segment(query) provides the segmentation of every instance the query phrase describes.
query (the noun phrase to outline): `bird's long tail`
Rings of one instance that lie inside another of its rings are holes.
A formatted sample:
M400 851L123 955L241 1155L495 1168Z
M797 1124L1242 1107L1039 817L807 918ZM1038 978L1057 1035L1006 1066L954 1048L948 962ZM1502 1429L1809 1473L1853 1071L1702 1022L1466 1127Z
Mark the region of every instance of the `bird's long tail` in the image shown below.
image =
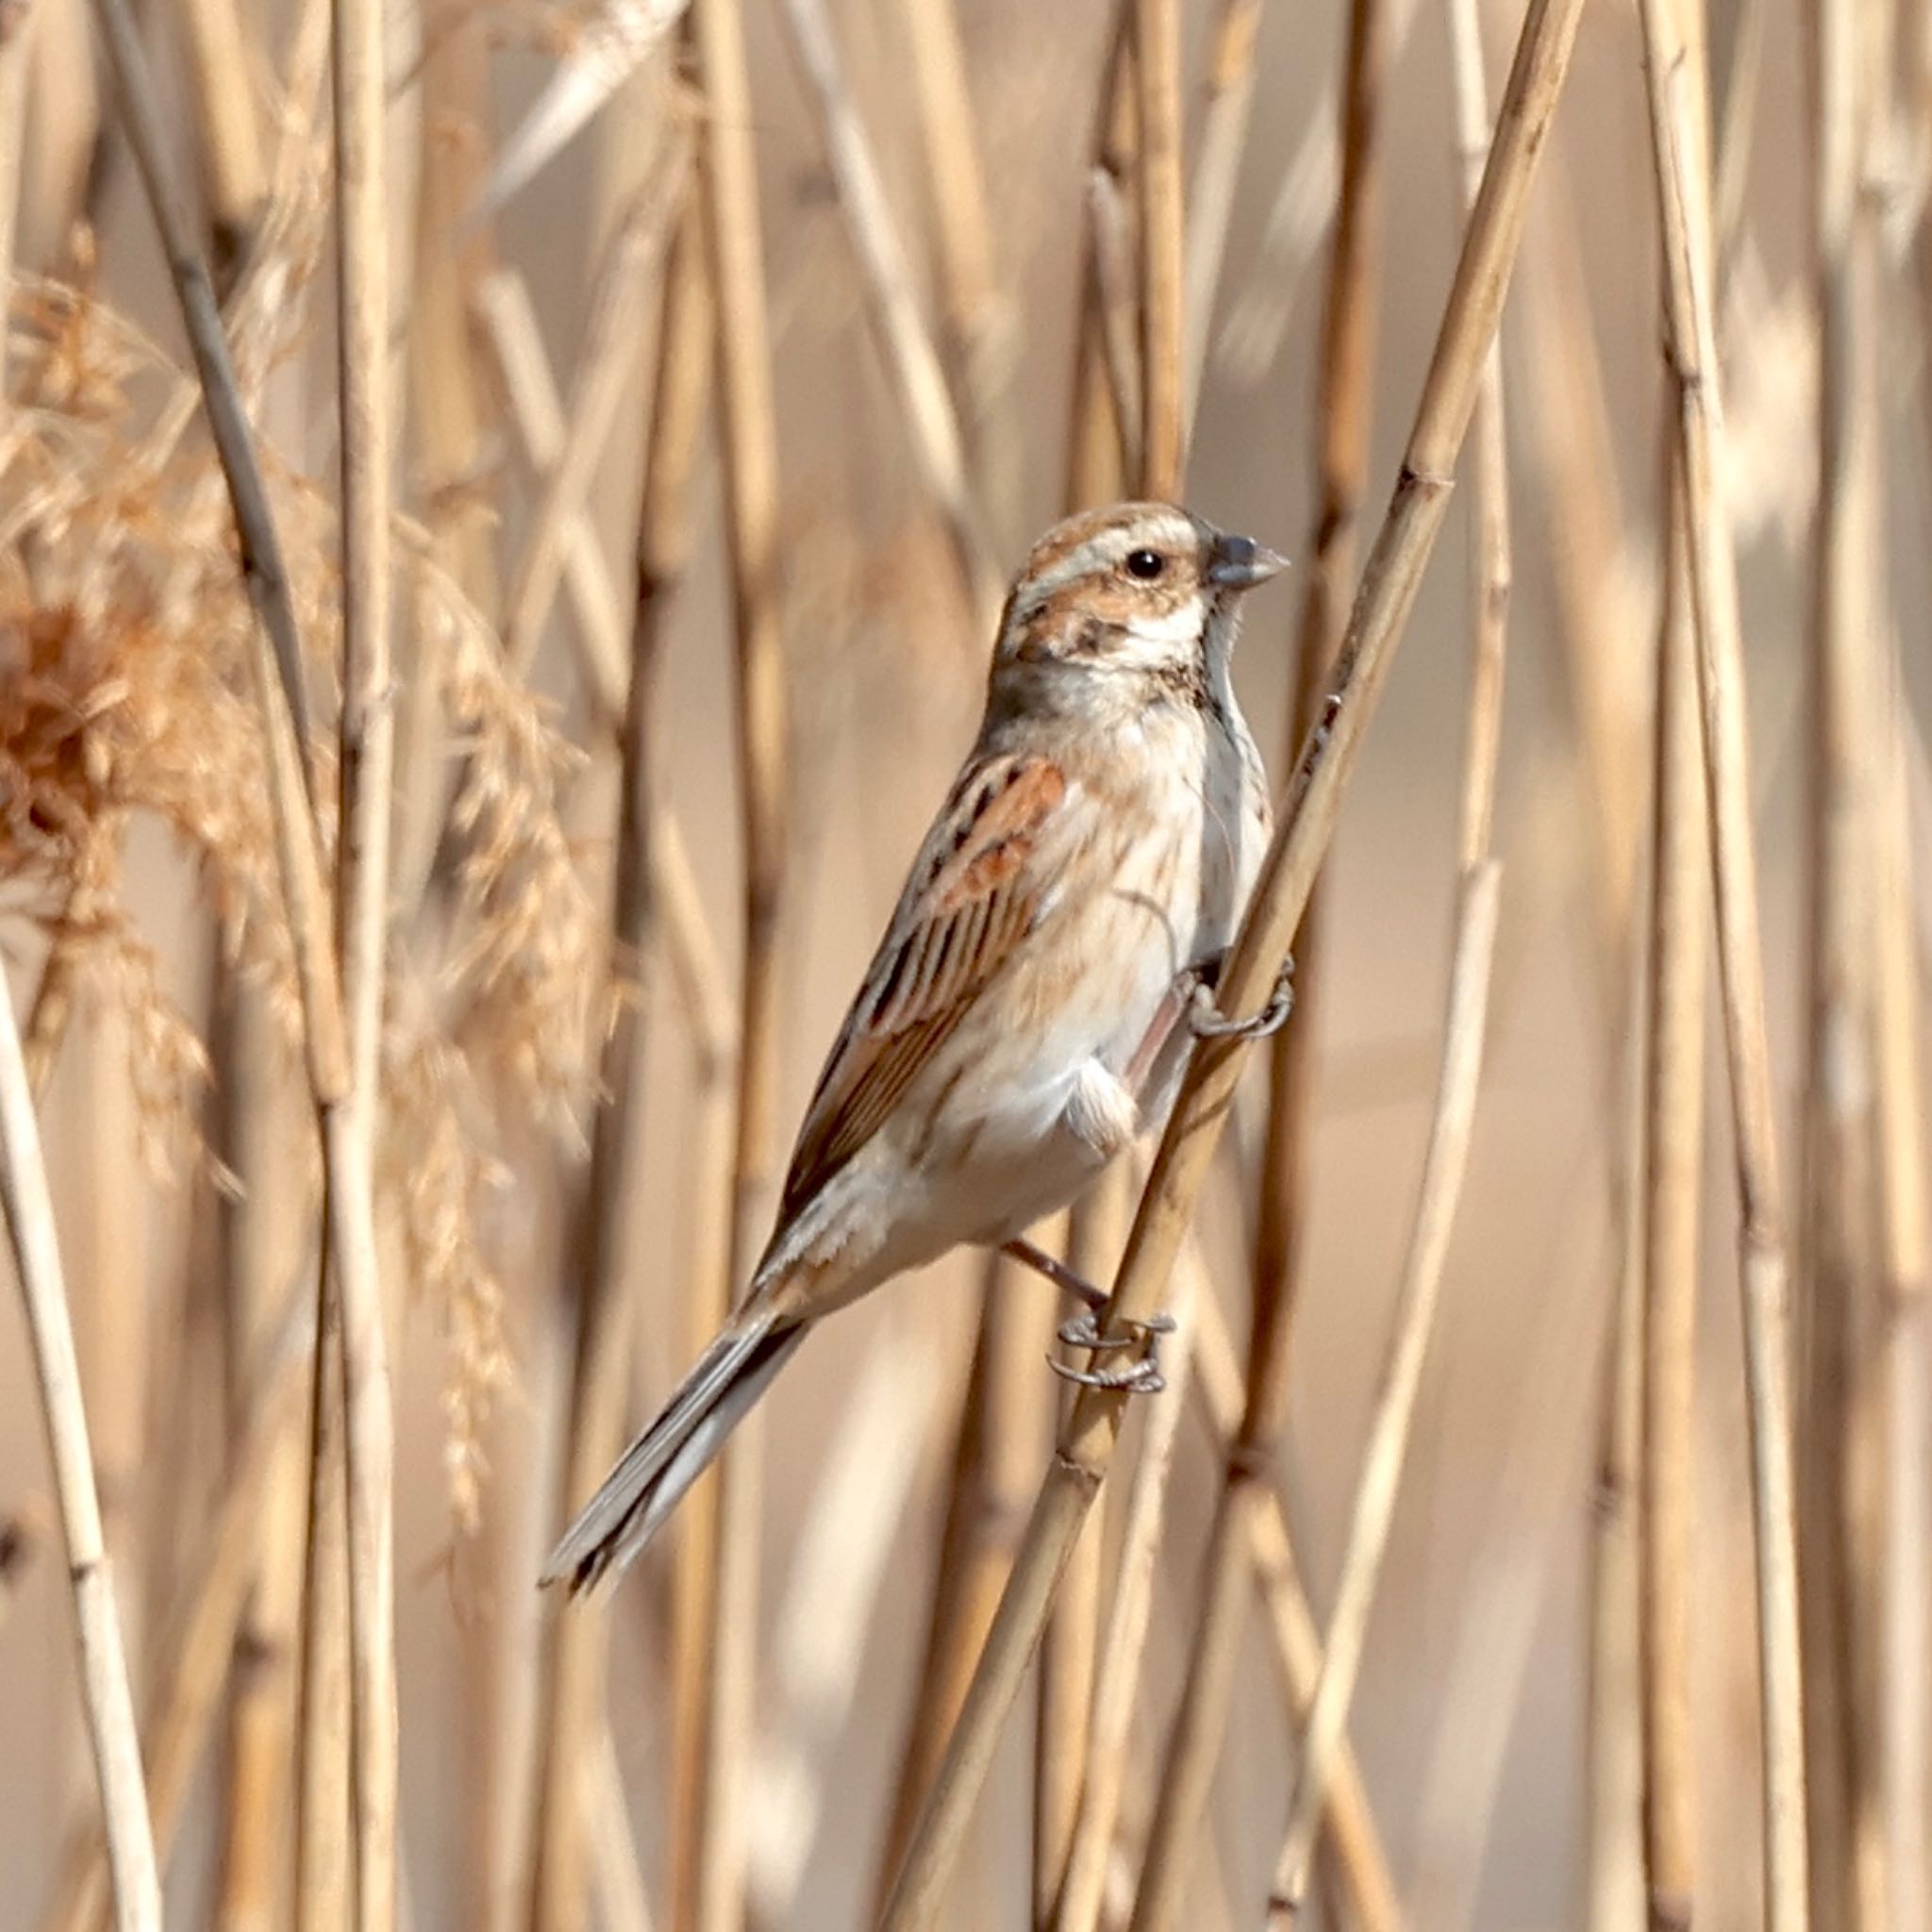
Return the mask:
M762 1393L803 1338L807 1324L749 1304L705 1351L656 1419L636 1438L553 1552L541 1579L544 1585L563 1582L574 1594L590 1589L608 1574L620 1572L643 1549Z

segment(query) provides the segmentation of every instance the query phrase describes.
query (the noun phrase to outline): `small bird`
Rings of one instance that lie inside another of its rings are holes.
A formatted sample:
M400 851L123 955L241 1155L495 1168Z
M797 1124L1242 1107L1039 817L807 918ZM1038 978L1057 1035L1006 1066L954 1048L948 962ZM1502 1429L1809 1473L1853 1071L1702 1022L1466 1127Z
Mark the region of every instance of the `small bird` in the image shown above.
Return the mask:
M1271 829L1265 772L1234 694L1230 663L1241 595L1284 567L1274 553L1165 503L1132 503L1070 517L1041 538L1006 599L978 737L919 852L887 929L819 1079L791 1157L773 1235L739 1308L578 1516L552 1556L541 1579L582 1591L636 1557L819 1318L964 1242L1008 1248L1093 1306L1105 1298L1022 1238L1030 1224L1073 1201L1129 1142L1162 1126L1177 1091L1193 1033L1272 1030L1287 1014L1287 983L1254 1020L1223 1021L1210 1006L1213 976L1241 916ZM1158 1388L1151 1356L1129 1367L1067 1373L1106 1387ZM1100 1342L1091 1316L1061 1332L1091 1347Z

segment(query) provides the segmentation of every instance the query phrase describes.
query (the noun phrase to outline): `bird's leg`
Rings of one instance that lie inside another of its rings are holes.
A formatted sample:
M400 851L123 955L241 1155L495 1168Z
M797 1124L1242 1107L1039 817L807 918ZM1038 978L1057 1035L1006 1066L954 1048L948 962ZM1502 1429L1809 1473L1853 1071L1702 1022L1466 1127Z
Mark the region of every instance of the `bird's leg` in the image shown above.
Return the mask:
M1278 1031L1292 1012L1294 962L1291 955L1285 958L1268 1001L1259 1012L1244 1019L1230 1019L1223 1015L1212 1002L1222 962L1221 957L1193 970L1194 975L1188 1015L1191 1030L1199 1038L1257 1040Z
M1166 1387L1158 1360L1158 1338L1176 1329L1175 1318L1162 1311L1142 1321L1122 1323L1120 1333L1102 1333L1096 1318L1108 1305L1109 1296L1065 1263L1024 1237L1003 1243L1003 1253L1038 1272L1059 1290L1084 1304L1083 1311L1060 1325L1056 1334L1063 1343L1097 1354L1144 1345L1144 1353L1132 1362L1116 1368L1079 1370L1050 1357L1049 1366L1065 1379L1091 1387L1153 1393Z

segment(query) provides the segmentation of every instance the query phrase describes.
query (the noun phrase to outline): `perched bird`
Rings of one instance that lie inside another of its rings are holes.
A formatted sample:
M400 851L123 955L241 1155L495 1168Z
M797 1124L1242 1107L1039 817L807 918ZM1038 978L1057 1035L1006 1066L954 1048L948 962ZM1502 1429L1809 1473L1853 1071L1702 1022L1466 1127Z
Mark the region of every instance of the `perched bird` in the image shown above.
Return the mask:
M542 1577L581 1591L637 1556L819 1318L963 1242L1008 1247L1091 1302L1099 1296L1021 1239L1028 1225L1073 1201L1131 1141L1162 1125L1179 1086L1191 1033L1278 1025L1287 988L1255 1022L1219 1021L1207 998L1250 890L1271 826L1264 771L1234 694L1229 666L1241 594L1283 567L1280 557L1173 506L1126 504L1069 518L1041 538L1006 599L979 734L922 848L813 1093L785 1180L775 1228L740 1307L567 1531ZM1158 1372L1148 1362L1079 1374L1112 1387L1158 1387ZM1093 1343L1091 1318L1070 1333Z

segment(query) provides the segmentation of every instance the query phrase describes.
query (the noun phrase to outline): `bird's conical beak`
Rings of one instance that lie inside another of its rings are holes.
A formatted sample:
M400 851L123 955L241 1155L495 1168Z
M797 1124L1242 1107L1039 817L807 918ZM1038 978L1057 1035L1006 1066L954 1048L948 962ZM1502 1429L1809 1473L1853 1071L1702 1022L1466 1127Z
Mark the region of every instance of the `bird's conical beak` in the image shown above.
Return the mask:
M1219 588L1241 592L1262 583L1287 567L1287 558L1246 537L1224 534L1216 538L1207 574L1209 582Z

